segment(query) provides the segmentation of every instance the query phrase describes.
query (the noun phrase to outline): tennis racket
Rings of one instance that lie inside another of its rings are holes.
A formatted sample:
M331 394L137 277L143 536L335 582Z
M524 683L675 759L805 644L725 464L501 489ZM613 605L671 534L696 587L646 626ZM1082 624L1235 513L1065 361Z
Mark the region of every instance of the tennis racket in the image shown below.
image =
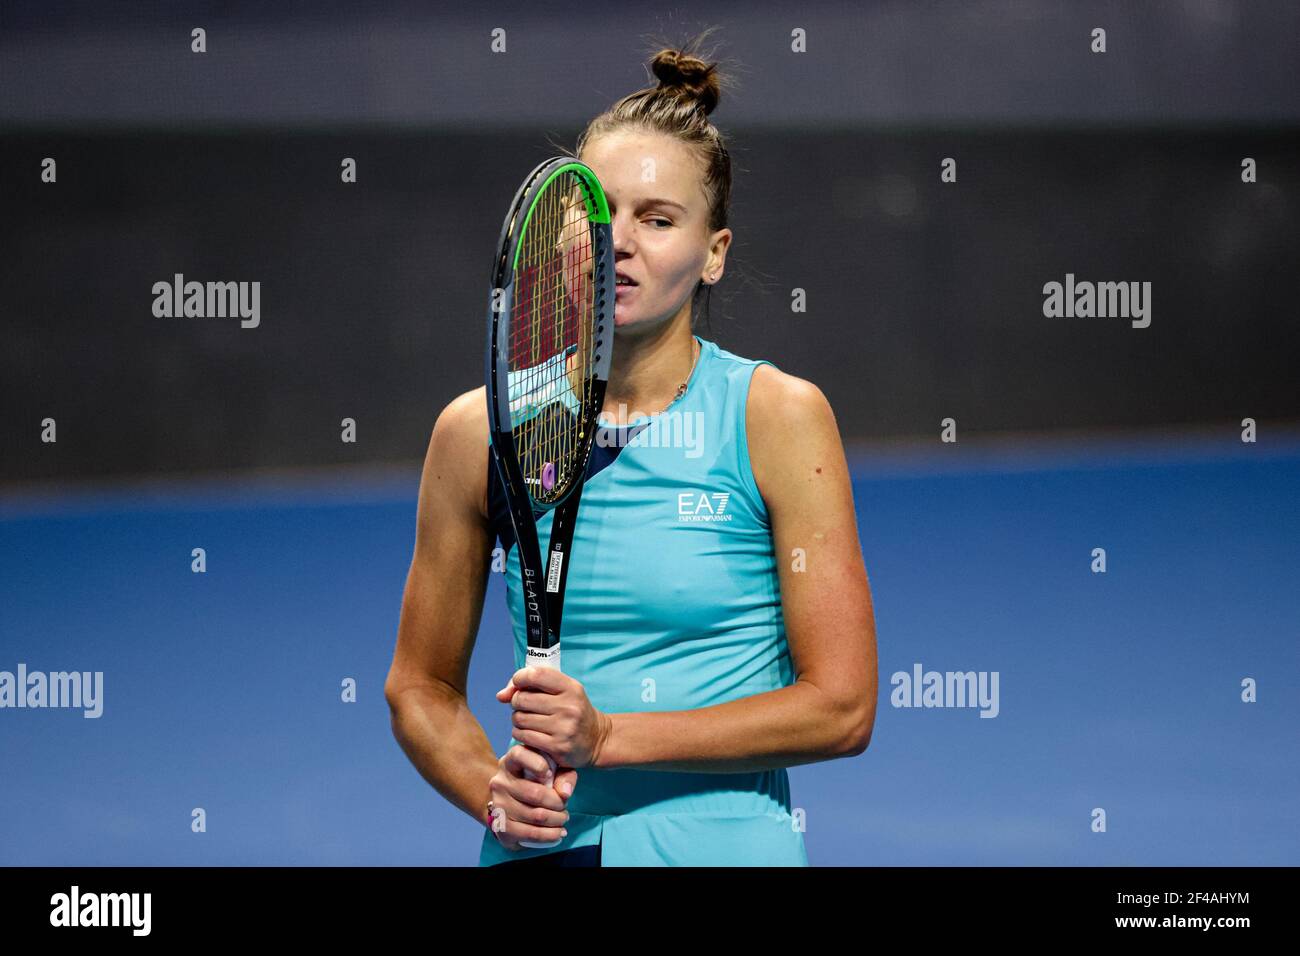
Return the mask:
M571 158L558 157L539 164L523 182L505 218L493 267L487 324L486 387L492 457L507 499L517 544L527 633L526 665L560 668L560 630L574 528L598 417L603 404L612 354L615 300L614 258L608 205L598 179L588 166ZM554 511L546 563L542 562L536 515ZM531 848L556 844L520 842ZM554 772L555 760L543 753Z

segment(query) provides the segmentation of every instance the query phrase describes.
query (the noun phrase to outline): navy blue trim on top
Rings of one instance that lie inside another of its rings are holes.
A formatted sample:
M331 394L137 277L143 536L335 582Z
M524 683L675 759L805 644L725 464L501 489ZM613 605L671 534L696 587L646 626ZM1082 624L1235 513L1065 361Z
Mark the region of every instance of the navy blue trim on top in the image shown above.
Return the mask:
M516 542L515 534L504 489L492 459L492 451L490 446L487 450L488 484L488 511L489 527L507 555ZM598 426L586 473L588 480L613 463L620 451L643 429L649 426L648 421L634 425L616 426ZM544 511L534 510L534 519L544 515Z

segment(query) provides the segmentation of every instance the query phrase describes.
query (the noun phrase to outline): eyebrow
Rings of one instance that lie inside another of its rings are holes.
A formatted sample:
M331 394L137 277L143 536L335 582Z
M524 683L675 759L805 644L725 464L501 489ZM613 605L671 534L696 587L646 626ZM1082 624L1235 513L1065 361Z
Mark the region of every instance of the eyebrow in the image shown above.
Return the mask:
M689 212L685 206L675 201L663 198L651 198L641 200L639 206L653 206L655 205L675 207L683 213ZM607 195L607 200L611 206L615 204L611 198Z

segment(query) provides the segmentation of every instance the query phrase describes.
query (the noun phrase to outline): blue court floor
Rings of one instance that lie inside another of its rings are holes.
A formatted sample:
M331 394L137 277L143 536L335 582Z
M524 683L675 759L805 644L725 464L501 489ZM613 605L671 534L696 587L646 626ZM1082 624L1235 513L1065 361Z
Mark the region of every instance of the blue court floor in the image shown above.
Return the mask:
M1300 790L1300 443L1132 442L909 455L851 454L860 533L877 616L881 690L873 743L863 756L790 770L794 804L805 812L812 865L1296 865L1300 859L1295 797ZM418 467L379 478L218 480L0 498L0 671L103 671L102 715L91 720L77 710L0 709L0 865L475 865L482 829L422 782L392 737L383 692L412 545ZM508 710L492 698L512 669L502 580L493 576L471 673L471 704L497 745L508 740ZM916 669L997 674L996 717L981 717L979 707L894 707L893 675ZM190 572L194 547L206 549L207 573ZM1106 549L1107 573L1091 572L1093 549ZM195 807L206 810L206 833L190 832ZM357 681L357 703L339 700L347 678ZM1105 811L1106 832L1091 831L1094 808ZM1255 682L1257 702L1242 702L1243 681Z

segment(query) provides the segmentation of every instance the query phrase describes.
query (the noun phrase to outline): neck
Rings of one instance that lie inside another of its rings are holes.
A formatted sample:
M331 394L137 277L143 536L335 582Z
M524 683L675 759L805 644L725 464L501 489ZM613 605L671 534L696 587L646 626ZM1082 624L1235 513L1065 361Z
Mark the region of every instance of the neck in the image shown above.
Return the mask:
M612 358L610 374L601 416L608 423L622 425L634 418L658 414L676 398L679 386L689 380L695 362L697 345L688 324L673 324L658 334L617 340Z

